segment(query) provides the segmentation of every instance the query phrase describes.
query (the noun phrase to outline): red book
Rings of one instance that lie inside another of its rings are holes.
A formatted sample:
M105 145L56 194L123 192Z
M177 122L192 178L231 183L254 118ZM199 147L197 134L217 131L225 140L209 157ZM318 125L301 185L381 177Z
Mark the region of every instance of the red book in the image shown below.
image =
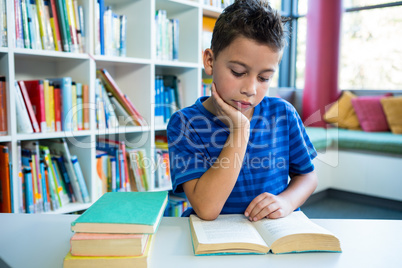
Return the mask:
M25 85L24 81L18 81L20 88L24 101L26 107L28 112L32 127L33 127L34 132L40 132L40 128L37 120L36 117L31 101Z
M118 100L125 110L129 113L136 124L140 126L145 124L145 120L144 119L136 109L132 103L127 99L111 76L106 69L99 69L101 70L97 70L98 79L99 77L103 82L107 90L107 91L111 92L114 97Z
M7 102L6 87L5 78L6 77L2 76L0 78L0 135L7 135L7 129L8 131L7 122Z
M56 83L54 85L54 98L55 116L55 131L62 131L62 126L61 117L62 109L61 96L61 92L60 85Z
M0 185L1 189L0 196L0 212L5 213L10 213L12 212L11 205L11 194L10 183L9 154L8 147L3 145L0 145Z
M43 80L32 80L26 81L28 80L24 81L23 81L25 85L26 91L27 91L37 120L41 131L43 133L47 132L46 116L45 109L44 93Z

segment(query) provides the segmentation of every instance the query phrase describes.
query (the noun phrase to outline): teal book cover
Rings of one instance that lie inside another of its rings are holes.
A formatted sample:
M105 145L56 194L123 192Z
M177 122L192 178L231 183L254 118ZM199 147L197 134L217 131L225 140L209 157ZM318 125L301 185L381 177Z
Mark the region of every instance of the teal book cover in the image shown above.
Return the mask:
M78 218L72 224L72 230L76 232L88 232L111 233L155 233L161 219L168 200L166 191L160 192L110 192L106 193L102 196Z

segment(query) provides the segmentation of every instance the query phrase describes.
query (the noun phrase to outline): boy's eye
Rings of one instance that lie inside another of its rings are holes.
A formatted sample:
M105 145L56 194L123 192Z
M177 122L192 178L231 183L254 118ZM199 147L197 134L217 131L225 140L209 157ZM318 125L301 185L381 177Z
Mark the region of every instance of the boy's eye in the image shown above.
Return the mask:
M243 75L243 73L239 73L233 70L231 70L231 71L234 76L239 77Z
M262 82L267 82L271 79L269 78L259 77L259 80Z

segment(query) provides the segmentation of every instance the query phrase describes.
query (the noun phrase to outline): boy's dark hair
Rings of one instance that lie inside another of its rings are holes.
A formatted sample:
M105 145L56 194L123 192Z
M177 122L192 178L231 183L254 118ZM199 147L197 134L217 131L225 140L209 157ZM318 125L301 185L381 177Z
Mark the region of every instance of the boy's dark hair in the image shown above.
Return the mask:
M220 52L228 46L238 37L242 36L253 40L259 43L268 45L272 49L276 51L282 50L285 44L286 33L284 29L284 23L290 19L281 16L277 11L270 6L268 0L236 0L233 4L225 8L222 13L218 18L214 27L211 44L211 48L216 58Z

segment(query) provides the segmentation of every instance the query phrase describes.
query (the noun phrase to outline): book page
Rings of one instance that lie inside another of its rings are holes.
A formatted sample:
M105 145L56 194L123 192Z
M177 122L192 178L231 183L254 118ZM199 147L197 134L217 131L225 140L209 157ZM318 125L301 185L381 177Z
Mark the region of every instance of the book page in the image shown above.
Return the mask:
M300 211L296 211L284 218L274 219L263 219L257 222L254 222L255 227L268 245L271 248L272 243L281 237L294 234L307 233L311 234L312 233L333 235L332 233L320 226L312 222L304 213Z
M265 242L251 223L245 216L239 214L235 215L220 215L216 220L210 221L206 221L202 220L195 215L191 215L194 227L199 243L206 244L231 243L252 243L267 246Z

